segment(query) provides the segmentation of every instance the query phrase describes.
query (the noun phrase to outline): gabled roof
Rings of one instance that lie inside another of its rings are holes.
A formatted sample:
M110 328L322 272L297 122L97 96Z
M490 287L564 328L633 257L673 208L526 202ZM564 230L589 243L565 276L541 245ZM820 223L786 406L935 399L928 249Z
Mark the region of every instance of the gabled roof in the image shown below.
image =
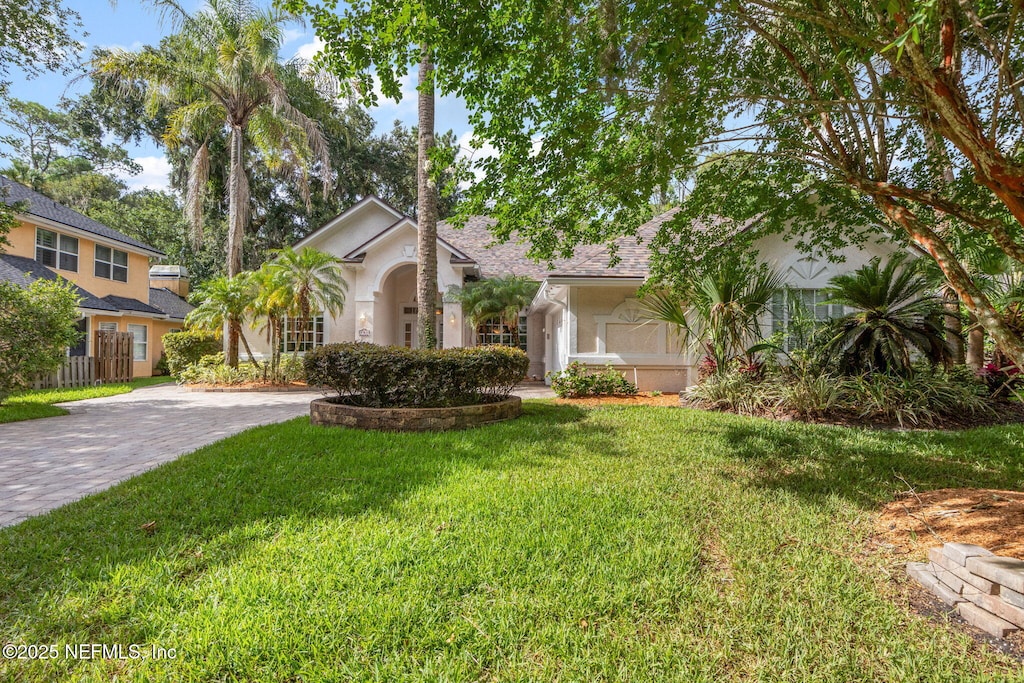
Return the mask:
M182 320L195 308L181 297L166 288L150 288L149 293L149 305L158 309L172 319L178 320Z
M412 218L404 216L345 255L341 260L352 263L359 263L363 261L368 250L385 239L390 235L395 233L405 226L417 231L417 224ZM437 240L452 253L451 262L471 264L476 263L473 259L439 235Z
M143 242L137 240L62 205L22 184L0 175L0 200L9 205L26 201L27 207L22 212L27 215L34 216L138 249L156 256L164 256L163 252Z
M498 243L489 229L495 224L495 220L484 216L472 216L467 219L464 227L458 228L445 221L438 222L438 235L447 242L455 244L478 264L482 276L489 277L508 275L526 276L536 280L543 280L551 272L546 264L540 263L526 257L527 246L517 241Z
M368 195L353 205L327 221L321 226L300 240L293 247L297 249L305 246L312 240L339 223L347 220L369 206L377 206L392 214L396 221L409 217L382 199L374 195Z
M0 254L0 281L12 282L21 287L26 287L36 280L63 280L58 274L42 264L32 259L8 254ZM72 283L74 289L81 299L78 308L109 312L117 312L118 308L114 305L99 298L79 286Z

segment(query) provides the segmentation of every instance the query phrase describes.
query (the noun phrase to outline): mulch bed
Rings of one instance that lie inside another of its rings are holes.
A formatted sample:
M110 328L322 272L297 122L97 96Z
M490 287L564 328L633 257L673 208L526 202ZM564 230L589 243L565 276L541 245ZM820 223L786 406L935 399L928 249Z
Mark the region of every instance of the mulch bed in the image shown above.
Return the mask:
M586 407L619 406L655 406L662 407L669 406L680 407L680 395L676 393L667 393L656 395L647 392L643 392L636 395L623 395L573 398L560 398L555 400L556 404Z
M985 547L998 555L1024 559L1024 493L997 489L949 488L919 492L909 489L898 494L895 499L882 507L868 542L869 552L887 555L893 559L893 588L912 611L938 624L953 623L970 635L976 643L986 645L1024 662L1024 632L1013 633L1006 639L995 638L969 625L936 597L908 578L902 570L907 561L925 561L928 548L951 542L969 543Z

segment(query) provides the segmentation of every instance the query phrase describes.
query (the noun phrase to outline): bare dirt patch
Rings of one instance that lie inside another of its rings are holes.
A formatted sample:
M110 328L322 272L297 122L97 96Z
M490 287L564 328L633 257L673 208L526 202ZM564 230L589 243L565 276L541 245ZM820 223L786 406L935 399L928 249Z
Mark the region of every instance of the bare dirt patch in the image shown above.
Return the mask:
M633 396L620 395L614 396L583 397L575 398L565 398L555 399L557 404L587 407L596 407L616 405L635 406L673 406L677 407L681 404L678 393L671 393L656 395L649 393L640 393Z
M999 555L1024 559L1024 492L988 489L954 488L920 492L905 492L893 501L884 506L876 522L876 531L880 541L891 545L897 554L923 556L928 548L947 542L960 542L980 545Z

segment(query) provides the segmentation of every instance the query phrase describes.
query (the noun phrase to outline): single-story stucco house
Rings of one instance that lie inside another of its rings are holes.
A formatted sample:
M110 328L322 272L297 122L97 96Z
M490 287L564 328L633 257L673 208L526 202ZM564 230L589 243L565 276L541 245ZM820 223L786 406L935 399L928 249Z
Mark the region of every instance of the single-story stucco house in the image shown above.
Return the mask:
M441 221L438 226L438 299L435 303L440 341L446 348L510 342L511 333L494 324L479 333L465 323L460 304L446 293L472 279L514 274L531 277L541 284L535 300L520 318L520 342L531 359L529 374L538 378L578 361L596 368L610 363L645 390L678 391L695 382L698 357L682 347L668 326L645 318L637 295L649 275L649 242L661 224L675 215L671 210L642 225L637 236L617 240L618 264L609 268L609 249L598 246L583 247L574 258L555 263L552 270L525 257L526 246L514 243L494 243L487 218L471 218L461 230ZM296 244L294 248L312 247L335 255L342 261L348 286L347 301L341 316L294 323L300 334L285 334L287 351L302 351L330 342L359 341L388 345L415 346L418 303L415 298L417 228L415 220L371 195L348 209ZM844 250L840 264L795 250L792 244L772 235L754 244L762 260L778 268L790 289L785 296L798 296L811 307L824 300L818 293L834 275L856 269L874 257L891 255L898 247L885 241ZM785 326L786 306L775 305L766 330ZM261 334L245 332L254 352L261 356L270 352ZM823 316L838 313L821 305L816 312Z
M151 377L163 351L162 335L183 328L185 315L194 308L185 300L189 285L188 274L182 266L150 266L150 261L164 258L163 252L60 204L22 184L0 175L0 201L19 207L16 217L18 223L7 236L9 244L0 256L0 280L27 287L33 280L62 278L74 284L80 297L78 326L83 335L81 342L69 350L69 356L92 356L96 330L132 333L132 368L134 377Z

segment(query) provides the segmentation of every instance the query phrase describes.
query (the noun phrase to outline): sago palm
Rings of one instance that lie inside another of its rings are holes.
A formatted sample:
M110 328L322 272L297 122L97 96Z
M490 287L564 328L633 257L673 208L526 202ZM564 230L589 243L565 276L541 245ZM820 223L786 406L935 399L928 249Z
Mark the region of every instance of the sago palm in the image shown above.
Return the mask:
M773 297L782 287L781 275L771 269L730 262L711 269L698 278L679 295L665 292L651 294L646 297L647 314L650 318L668 323L681 335L684 344L701 345L714 361L717 373L724 374L733 359L743 356L750 357L748 349L763 338L760 319L767 309Z
M301 77L297 65L279 63L284 24L294 19L286 13L258 8L249 0L207 0L203 9L189 16L175 0L150 0L173 19L179 31L164 41L159 48L146 47L136 53L114 48L93 63L97 73L128 83L144 82L150 107L166 107L170 112L164 139L169 148L195 147L187 178L186 211L196 239L201 239L204 200L209 178L211 141L221 135L227 135L229 159L227 273L230 278L242 271L242 245L250 206L247 146L256 151L270 170L294 179L309 203L309 171L317 165L325 196L330 190L331 169L328 145L318 124L295 107L289 99L289 86ZM237 356L237 346L227 349L229 360Z
M952 352L946 340L943 322L944 311L941 298L932 294L927 277L912 263L908 264L904 256L896 255L883 264L878 257L854 272L833 277L824 291L829 300L825 303L842 305L855 311L834 322L831 338L824 348L839 362L841 369L846 373L882 372L905 376L911 375L914 352L934 364L951 362Z
M252 304L257 295L257 285L250 273L243 273L231 278L223 276L208 281L194 291L190 298L197 306L186 316L186 322L191 326L214 333L224 328L233 338L236 347L240 337L250 361L257 364L242 330L242 325L246 315L250 313ZM233 367L237 367L237 358L233 360L226 358L226 362Z

